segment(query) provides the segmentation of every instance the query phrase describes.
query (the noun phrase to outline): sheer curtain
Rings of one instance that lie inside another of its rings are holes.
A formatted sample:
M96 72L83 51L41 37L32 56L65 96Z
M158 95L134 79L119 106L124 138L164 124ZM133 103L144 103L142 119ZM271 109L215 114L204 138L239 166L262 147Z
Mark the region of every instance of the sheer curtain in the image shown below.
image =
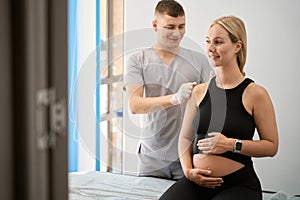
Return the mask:
M69 0L68 5L68 91L69 103L68 101L69 118L68 127L69 125L68 142L68 148L69 154L68 156L69 172L74 172L78 171L78 131L77 127L78 123L78 107L77 88L78 66L78 29L77 22L78 14L77 10L78 6L77 0Z
M97 29L100 19L100 0L94 0L90 1L82 0L69 0L68 27L68 49L69 53L68 58L68 62L69 106L69 172L80 171L100 170L100 137L99 139L100 131L98 127L100 123L100 89L98 86L100 63L97 62L99 53L96 47L100 44L99 38L100 27Z

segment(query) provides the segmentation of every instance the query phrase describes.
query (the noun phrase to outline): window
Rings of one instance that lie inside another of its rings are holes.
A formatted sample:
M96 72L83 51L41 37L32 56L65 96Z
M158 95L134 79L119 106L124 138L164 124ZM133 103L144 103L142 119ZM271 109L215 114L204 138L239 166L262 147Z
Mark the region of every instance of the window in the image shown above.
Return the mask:
M100 129L100 145L101 171L109 171L118 173L122 173L122 166L123 158L122 160L123 144L123 118L122 120L123 112L123 95L122 91L123 77L123 43L124 21L124 4L123 0L103 0L101 3L101 20L100 33L101 37L100 60L100 76L101 80L100 93L100 111L101 116Z

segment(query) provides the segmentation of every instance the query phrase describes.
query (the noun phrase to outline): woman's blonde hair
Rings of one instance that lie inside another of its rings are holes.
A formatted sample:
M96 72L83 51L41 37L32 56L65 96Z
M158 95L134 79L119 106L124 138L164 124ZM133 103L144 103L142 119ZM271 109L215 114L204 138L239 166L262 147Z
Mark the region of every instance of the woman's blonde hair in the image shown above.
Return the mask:
M242 20L234 16L225 16L214 20L210 27L216 24L218 24L222 26L227 31L232 42L235 43L239 41L239 39L242 43L241 49L240 50L237 54L237 62L240 70L243 75L245 75L244 68L245 62L246 64L247 48L247 38L245 26Z

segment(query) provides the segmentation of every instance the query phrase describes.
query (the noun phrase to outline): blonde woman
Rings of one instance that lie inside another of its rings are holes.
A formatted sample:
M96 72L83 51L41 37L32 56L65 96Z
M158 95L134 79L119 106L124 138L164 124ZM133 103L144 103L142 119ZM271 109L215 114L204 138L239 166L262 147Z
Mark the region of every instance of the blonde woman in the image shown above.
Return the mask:
M218 74L207 83L197 85L194 89L191 97L188 101L179 139L179 155L185 177L179 180L162 195L161 199L186 199L241 200L257 200L262 199L261 185L253 166L252 157L263 157L274 156L278 149L278 134L274 109L270 98L266 89L245 77L244 68L247 50L246 31L242 20L234 16L226 16L215 20L209 28L206 40L206 49L209 59L216 68ZM255 128L259 135L259 140L253 140Z

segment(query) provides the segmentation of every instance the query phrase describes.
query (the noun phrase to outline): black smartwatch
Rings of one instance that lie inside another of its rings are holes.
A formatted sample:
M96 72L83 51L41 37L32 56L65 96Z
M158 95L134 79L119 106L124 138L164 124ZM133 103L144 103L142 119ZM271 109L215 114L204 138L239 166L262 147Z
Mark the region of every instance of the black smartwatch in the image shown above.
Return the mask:
M241 140L237 139L235 140L234 151L232 152L237 153L239 153L240 152L242 148L242 144Z

